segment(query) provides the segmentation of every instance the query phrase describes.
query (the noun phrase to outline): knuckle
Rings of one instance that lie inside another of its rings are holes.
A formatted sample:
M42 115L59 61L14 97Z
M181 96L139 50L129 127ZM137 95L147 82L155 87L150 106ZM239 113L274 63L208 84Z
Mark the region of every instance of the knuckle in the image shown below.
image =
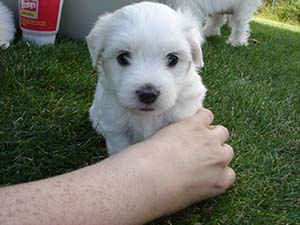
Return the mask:
M234 154L234 151L232 146L228 145L227 146L227 150L230 157L231 158L233 158Z
M229 180L228 178L224 178L216 182L215 187L216 188L224 191L229 188L230 184Z
M220 151L216 152L215 156L215 160L217 164L223 164L221 163L226 161L226 156L224 152Z
M226 161L226 165L231 161L234 155L234 153L233 148L229 145L225 144L224 147L224 152L223 150L224 154L224 160Z
M227 136L231 135L230 134L229 131L226 127L222 126L223 129Z
M225 127L221 125L218 125L218 127L220 130L224 135L224 136L229 137L229 130Z
M222 167L226 167L228 165L229 161L228 157L226 156L227 157L223 157L219 162L219 163Z
M216 188L221 190L223 191L227 190L231 185L232 187L232 185L235 180L235 176L236 178L235 172L230 168L229 167L225 174L221 179L216 182L215 186Z
M230 152L229 152L226 150L220 150L217 152L215 152L214 157L214 159L217 165L221 165L222 167L227 166L229 162L231 159L231 157Z
M213 113L209 110L205 108L202 108L200 111L200 112L206 119L207 120L212 122L214 118L214 117Z
M224 168L224 167L228 166L229 162L228 158L224 158L220 161L219 165Z
M233 185L232 184L235 182L236 176L236 175L233 169L229 167L227 171L229 183L229 187Z
M210 110L206 109L205 108L206 115L209 120L212 121L214 120L214 115Z
M234 154L233 148L230 145L224 144L224 147L219 148L212 152L212 154L211 158L215 163L215 164L220 166L225 167L230 163L233 158Z

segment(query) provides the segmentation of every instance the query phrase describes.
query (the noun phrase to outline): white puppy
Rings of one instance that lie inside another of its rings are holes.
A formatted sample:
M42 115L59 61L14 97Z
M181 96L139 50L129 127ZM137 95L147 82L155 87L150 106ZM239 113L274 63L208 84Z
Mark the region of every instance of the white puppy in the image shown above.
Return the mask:
M100 74L93 103L90 109L90 117L93 127L106 138L109 154L115 153L133 144L141 141L149 137L155 132L165 126L193 115L201 107L205 96L206 90L196 69L203 66L201 46L201 37L198 31L198 25L189 13L177 12L165 5L159 3L143 2L127 6L113 13L101 16L88 36L87 41L93 64Z
M10 44L11 41L13 40L15 32L15 27L12 13L0 0L0 47L8 48Z
M262 4L262 0L161 0L161 2L165 3L175 8L181 7L182 8L190 8L197 16L200 22L203 26L203 32L206 37L213 35L220 35L220 28L226 21L226 15L228 15L228 24L231 29L231 34L226 42L234 46L247 45L250 34L250 28L249 24L251 18L258 9Z

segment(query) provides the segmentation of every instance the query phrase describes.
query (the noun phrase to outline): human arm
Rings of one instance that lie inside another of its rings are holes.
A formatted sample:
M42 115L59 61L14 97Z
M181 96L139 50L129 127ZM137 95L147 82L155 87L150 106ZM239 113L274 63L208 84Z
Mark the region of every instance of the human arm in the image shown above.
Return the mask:
M224 143L228 137L228 131L221 126L211 127L212 114L206 110L202 110L192 117L163 129L149 139L141 143L131 146L125 150L94 165L69 173L47 179L0 189L0 224L7 225L39 224L51 225L62 224L69 225L96 224L111 225L142 224L162 216L175 212L201 200L223 193L234 182L235 174L228 164L233 156L232 148Z

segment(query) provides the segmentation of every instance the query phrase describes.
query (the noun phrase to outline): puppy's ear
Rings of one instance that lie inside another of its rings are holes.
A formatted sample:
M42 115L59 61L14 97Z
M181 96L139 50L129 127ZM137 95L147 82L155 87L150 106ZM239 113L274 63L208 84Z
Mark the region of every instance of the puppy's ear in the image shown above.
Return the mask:
M202 44L202 40L203 40L198 30L196 29L191 29L187 34L187 39L191 47L191 52L195 66L200 68L204 67L204 64L202 50L201 46Z
M187 40L190 44L193 61L196 67L202 68L204 65L203 59L202 48L201 47L204 41L203 40L203 35L202 35L200 30L200 26L197 21L197 20L188 9L177 9L178 13L182 15L184 23L183 25Z
M97 70L97 65L100 60L101 63L101 58L104 47L104 44L106 35L106 31L109 24L109 22L112 16L112 13L109 13L99 17L92 30L91 30L89 34L86 38L89 51L90 55L92 59L92 64L95 70L96 68Z

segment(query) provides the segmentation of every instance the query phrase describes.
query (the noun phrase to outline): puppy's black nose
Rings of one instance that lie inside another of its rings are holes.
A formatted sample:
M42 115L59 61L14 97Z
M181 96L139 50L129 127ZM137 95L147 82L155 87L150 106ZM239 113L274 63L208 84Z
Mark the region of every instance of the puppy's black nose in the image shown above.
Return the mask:
M160 93L160 92L151 85L145 85L140 89L136 91L136 93L140 102L148 105L154 103L158 97Z

